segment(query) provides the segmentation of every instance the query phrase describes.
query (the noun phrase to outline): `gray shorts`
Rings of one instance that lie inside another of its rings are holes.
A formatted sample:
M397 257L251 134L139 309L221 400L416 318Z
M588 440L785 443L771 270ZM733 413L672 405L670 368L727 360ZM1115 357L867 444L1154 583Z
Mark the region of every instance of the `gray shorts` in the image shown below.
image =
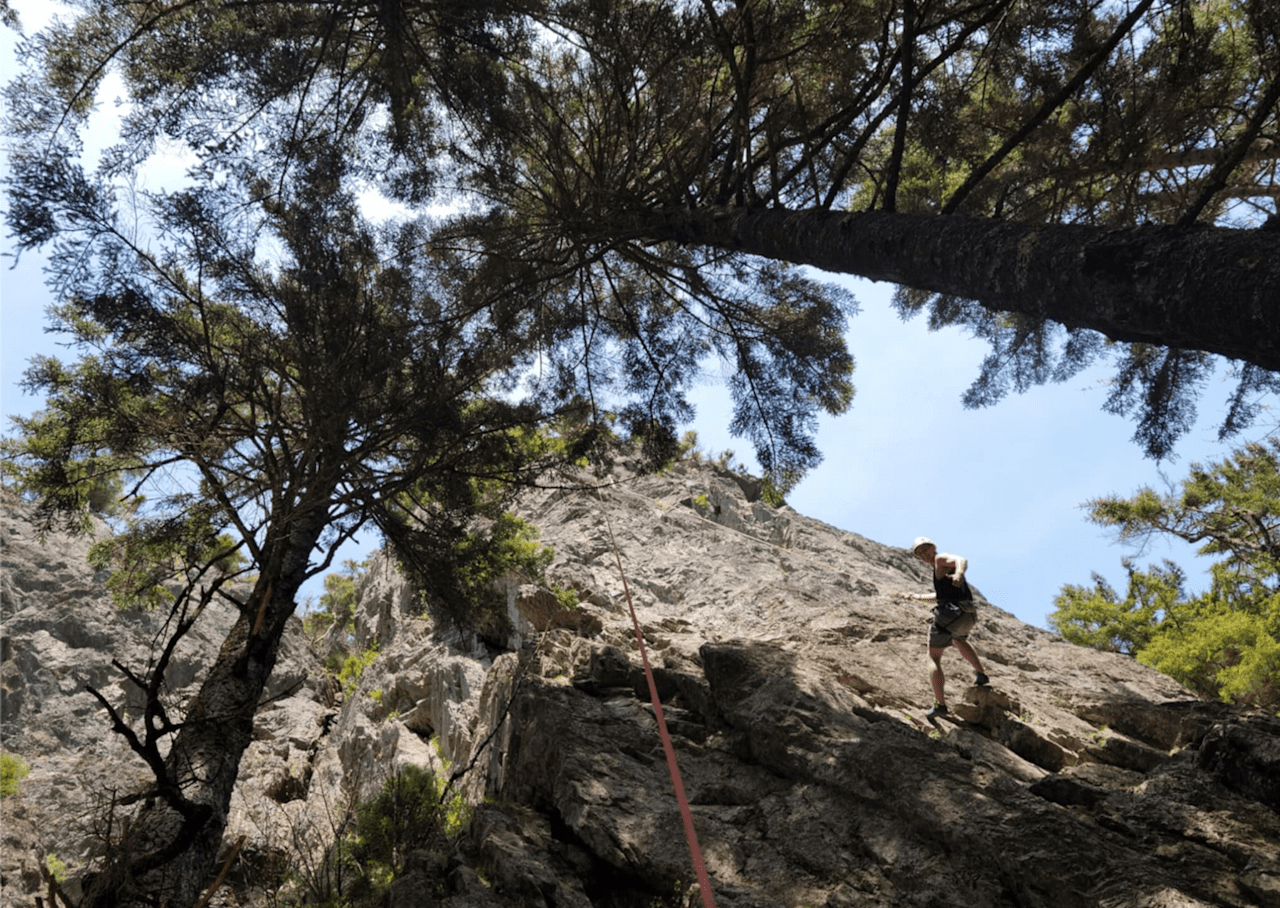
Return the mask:
M955 640L965 640L976 624L977 613L976 607L972 601L962 602L940 602L932 611L934 617L929 629L929 648L936 649L948 647Z

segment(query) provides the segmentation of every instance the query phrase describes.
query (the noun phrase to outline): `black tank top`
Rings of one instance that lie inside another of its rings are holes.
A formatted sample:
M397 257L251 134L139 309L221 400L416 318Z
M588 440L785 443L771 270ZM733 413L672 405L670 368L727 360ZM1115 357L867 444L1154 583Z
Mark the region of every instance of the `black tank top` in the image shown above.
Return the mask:
M954 602L971 601L973 597L966 580L962 578L960 586L953 584L950 575L939 577L935 575L933 580L937 602Z

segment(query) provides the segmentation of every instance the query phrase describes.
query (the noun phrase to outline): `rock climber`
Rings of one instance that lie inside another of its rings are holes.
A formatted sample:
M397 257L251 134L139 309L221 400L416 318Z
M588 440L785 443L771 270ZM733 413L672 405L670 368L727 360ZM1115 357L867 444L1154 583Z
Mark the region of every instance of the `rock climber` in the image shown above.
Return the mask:
M950 644L954 645L976 672L975 685L988 685L988 679L976 653L966 638L976 624L976 607L965 577L968 562L964 557L948 553L939 553L933 541L923 536L915 539L912 546L913 554L933 569L933 593L903 594L904 598L936 602L929 631L928 650L932 662L931 681L935 703L925 716L936 725L936 718L948 712L945 699L945 679L940 660Z

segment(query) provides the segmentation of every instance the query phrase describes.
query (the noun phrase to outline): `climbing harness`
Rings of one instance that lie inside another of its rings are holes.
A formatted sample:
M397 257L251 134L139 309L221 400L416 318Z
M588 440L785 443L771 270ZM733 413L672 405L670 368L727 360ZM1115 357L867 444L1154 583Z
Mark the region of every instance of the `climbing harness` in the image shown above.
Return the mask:
M704 908L715 908L714 896L694 826L692 815L677 762L673 745L670 737L647 653L609 517L605 511L605 519L610 541L622 581L623 587L640 653L652 703L671 779L683 821L685 833Z

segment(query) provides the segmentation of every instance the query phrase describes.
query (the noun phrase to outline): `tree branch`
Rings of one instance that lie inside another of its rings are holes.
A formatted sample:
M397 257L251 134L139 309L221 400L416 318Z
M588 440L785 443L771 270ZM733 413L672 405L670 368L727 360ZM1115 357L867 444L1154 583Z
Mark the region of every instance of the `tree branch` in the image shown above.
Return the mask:
M878 212L724 208L659 210L639 214L618 225L620 235L636 240L669 240L683 244L708 246L869 278L976 301L994 312L1014 312L1100 332L1113 339L1212 353L1253 364L1270 371L1280 371L1280 336L1274 320L1280 276L1280 232L1215 228L1182 229L1156 225L1109 228L1067 224L1028 225L999 220Z
M1001 147L976 168L945 204L941 210L942 215L954 213L963 201L977 185L1057 109L1075 93L1109 57L1112 51L1133 28L1141 17L1153 4L1155 0L1142 0L1122 22L1106 43L1090 60L1086 62L1058 93L1046 100L1027 122L1007 139Z
M905 151L909 114L914 84L914 55L916 36L916 13L914 0L905 0L903 16L903 33L901 47L901 61L902 83L892 149L885 184L883 210L891 212L896 211L896 197L902 161Z
M1260 133L1266 120L1280 99L1280 76L1273 78L1266 94L1253 114L1245 131L1239 136L1230 149L1216 164L1207 179L1199 195L1179 220L1177 225L1186 227L1195 223L1200 214L1216 194L1226 188L1230 175L1245 158L1251 146Z

